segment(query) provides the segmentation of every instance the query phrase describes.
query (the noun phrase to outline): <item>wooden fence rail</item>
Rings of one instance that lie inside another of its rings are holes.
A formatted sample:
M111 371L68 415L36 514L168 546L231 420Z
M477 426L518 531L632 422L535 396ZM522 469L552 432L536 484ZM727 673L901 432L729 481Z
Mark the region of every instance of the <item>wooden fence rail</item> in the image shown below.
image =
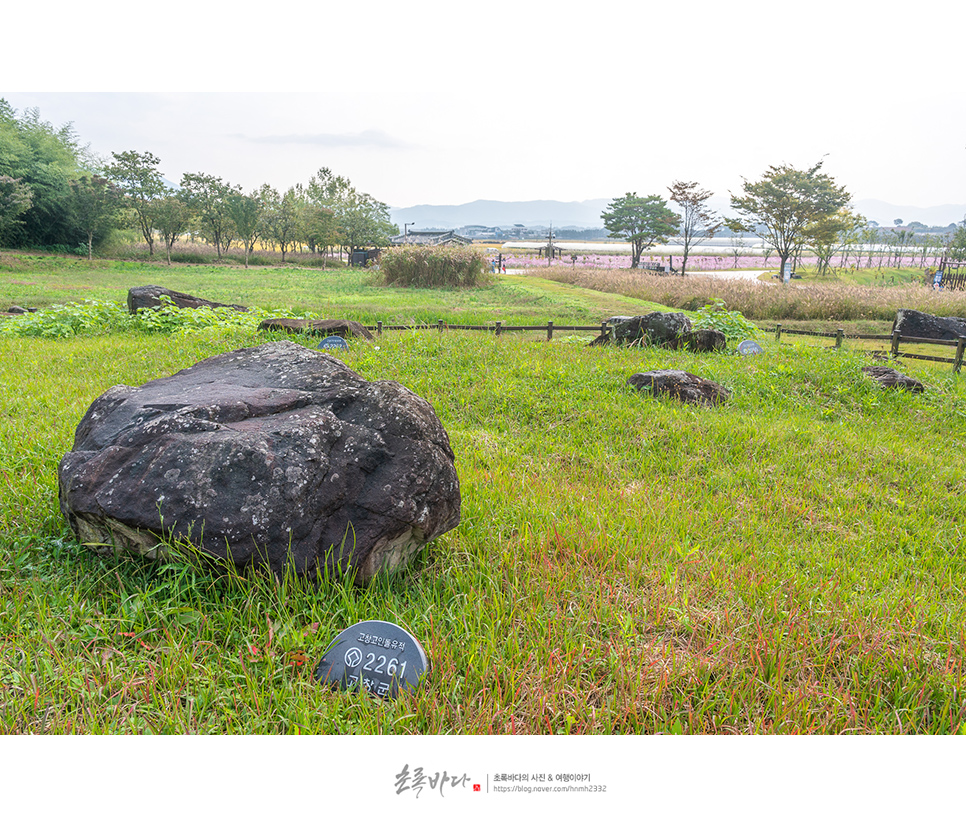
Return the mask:
M889 355L929 361L935 361L953 364L956 374L961 371L966 351L966 338L962 337L954 340L939 340L904 336L895 332L887 335L847 334L840 328L833 332L827 332L791 329L778 324L775 328L776 342L785 334L835 339L835 348L842 348L845 339L884 341L890 343ZM548 341L552 340L555 332L593 332L603 336L608 333L609 326L606 322L595 326L567 325L555 325L552 320L545 325L508 325L500 320L491 325L468 325L448 324L441 319L434 324L387 325L378 320L376 326L377 333L393 330L416 330L420 329L457 330L492 332L497 336L511 332L546 332ZM954 358L900 352L899 347L902 342L954 347L956 351ZM883 351L869 351L874 355L887 356Z
M444 320L438 320L436 324L387 325L381 321L377 321L376 329L378 334L390 330L403 330L426 329L484 331L492 332L497 336L509 332L526 332L531 331L546 332L548 341L552 340L554 333L559 331L570 332L593 332L603 336L607 334L609 326L606 322L595 326L563 325L555 325L553 321L548 321L546 325L508 325L501 321L497 321L494 325L466 325L446 324Z
M835 348L841 348L845 339L885 341L890 343L889 355L896 357L900 356L919 360L943 362L954 365L953 370L958 374L961 370L966 350L966 338L962 337L951 340L941 340L904 336L897 332L885 335L855 334L845 334L842 328L833 333L790 329L777 325L775 329L777 342L781 339L782 334L804 335L821 338L834 338L836 341ZM899 348L902 342L944 346L956 348L955 357L951 358L901 352ZM869 351L874 355L885 356L883 351Z

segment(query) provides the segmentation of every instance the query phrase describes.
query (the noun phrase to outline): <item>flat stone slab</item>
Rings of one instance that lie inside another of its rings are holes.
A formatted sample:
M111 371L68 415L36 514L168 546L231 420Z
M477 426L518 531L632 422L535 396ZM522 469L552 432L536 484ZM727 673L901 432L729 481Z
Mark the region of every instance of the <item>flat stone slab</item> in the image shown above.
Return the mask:
M160 308L163 304L161 296L167 296L175 307L183 309L188 309L228 307L243 312L249 308L240 305L223 303L205 299L181 292L155 285L146 285L129 289L127 299L128 310L132 315L142 308L153 309Z
M718 405L730 399L730 392L723 386L713 381L701 378L689 372L672 369L664 369L634 374L628 379L628 383L643 391L648 391L655 396L666 396L673 397L687 403L706 405Z
M302 333L317 336L338 336L346 339L354 337L373 341L372 333L363 325L355 321L338 319L274 318L262 321L258 326L259 330L279 331L293 333Z
M900 372L888 366L866 366L861 370L885 388L901 388L914 393L920 393L926 390L923 383Z

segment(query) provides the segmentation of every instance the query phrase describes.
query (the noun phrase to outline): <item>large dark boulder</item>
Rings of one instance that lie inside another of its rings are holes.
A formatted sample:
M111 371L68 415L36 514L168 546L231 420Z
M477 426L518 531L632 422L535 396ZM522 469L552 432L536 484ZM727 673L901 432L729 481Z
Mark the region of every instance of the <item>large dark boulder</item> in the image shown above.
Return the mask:
M943 340L955 340L960 337L966 337L966 319L957 317L941 317L915 310L898 309L893 325L892 332L908 337Z
M400 569L419 548L459 524L460 488L448 436L429 403L394 381L367 381L331 355L282 341L214 356L174 375L136 387L116 385L96 400L78 426L72 451L64 456L59 467L60 505L79 540L163 558L171 554L166 542L182 540L211 557L240 565L267 565L279 576L289 567L299 576L318 577L329 571L354 573L357 584L364 584L382 571Z
M161 296L169 297L174 307L186 309L227 307L243 312L248 310L245 306L222 303L201 298L181 292L154 285L147 285L129 289L127 299L128 310L132 314L143 308L160 308L163 304Z
M339 336L346 339L354 337L373 341L372 333L363 325L355 321L340 319L317 319L313 320L298 318L275 318L262 321L258 326L259 330L281 331L291 333L301 333L319 336Z
M693 328L690 319L682 313L665 313L657 312L640 316L636 316L621 320L614 320L612 329L613 341L620 345L630 345L639 344L647 346L664 346L674 348L682 347Z
M727 401L730 396L728 389L718 383L697 376L689 372L671 369L665 369L635 374L628 379L628 383L635 386L638 390L647 391L656 397L666 396L673 397L687 403L706 405L717 405Z

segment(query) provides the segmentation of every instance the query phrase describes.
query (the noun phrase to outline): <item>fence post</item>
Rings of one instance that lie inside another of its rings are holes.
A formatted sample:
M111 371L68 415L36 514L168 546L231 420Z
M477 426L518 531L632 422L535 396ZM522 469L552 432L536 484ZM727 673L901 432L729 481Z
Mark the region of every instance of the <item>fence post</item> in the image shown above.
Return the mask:
M501 335L502 331L503 322L501 321L497 321L496 324L496 329L495 334L498 338Z
M776 342L781 340L782 327L781 324L777 324L776 327Z
M382 333L383 327L383 323L380 319L380 321L377 321L377 332L380 336Z
M442 319L438 320L438 329L441 333L444 329L444 322Z
M838 328L836 338L836 349L841 349L843 343L844 337L844 331L842 328Z
M608 325L606 321L601 324L601 331L600 335L603 337L608 335Z
M553 335L553 320L548 321L547 330L547 340L551 342Z
M898 331L894 331L892 335L891 346L891 354L894 358L898 355L899 344L900 340L900 335Z
M964 351L966 351L966 337L958 337L957 346L954 364L954 371L958 374L961 370L964 357Z

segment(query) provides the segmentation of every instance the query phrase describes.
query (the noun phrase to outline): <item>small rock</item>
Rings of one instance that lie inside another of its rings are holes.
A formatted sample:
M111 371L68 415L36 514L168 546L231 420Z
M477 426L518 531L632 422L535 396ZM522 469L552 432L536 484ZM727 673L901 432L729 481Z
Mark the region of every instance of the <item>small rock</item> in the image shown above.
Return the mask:
M681 370L666 369L635 374L628 379L628 383L635 386L639 390L649 389L654 396L671 396L687 403L710 405L718 405L728 400L731 392L720 384Z
M902 388L914 393L922 393L926 388L921 382L887 366L866 366L861 370L885 388Z

